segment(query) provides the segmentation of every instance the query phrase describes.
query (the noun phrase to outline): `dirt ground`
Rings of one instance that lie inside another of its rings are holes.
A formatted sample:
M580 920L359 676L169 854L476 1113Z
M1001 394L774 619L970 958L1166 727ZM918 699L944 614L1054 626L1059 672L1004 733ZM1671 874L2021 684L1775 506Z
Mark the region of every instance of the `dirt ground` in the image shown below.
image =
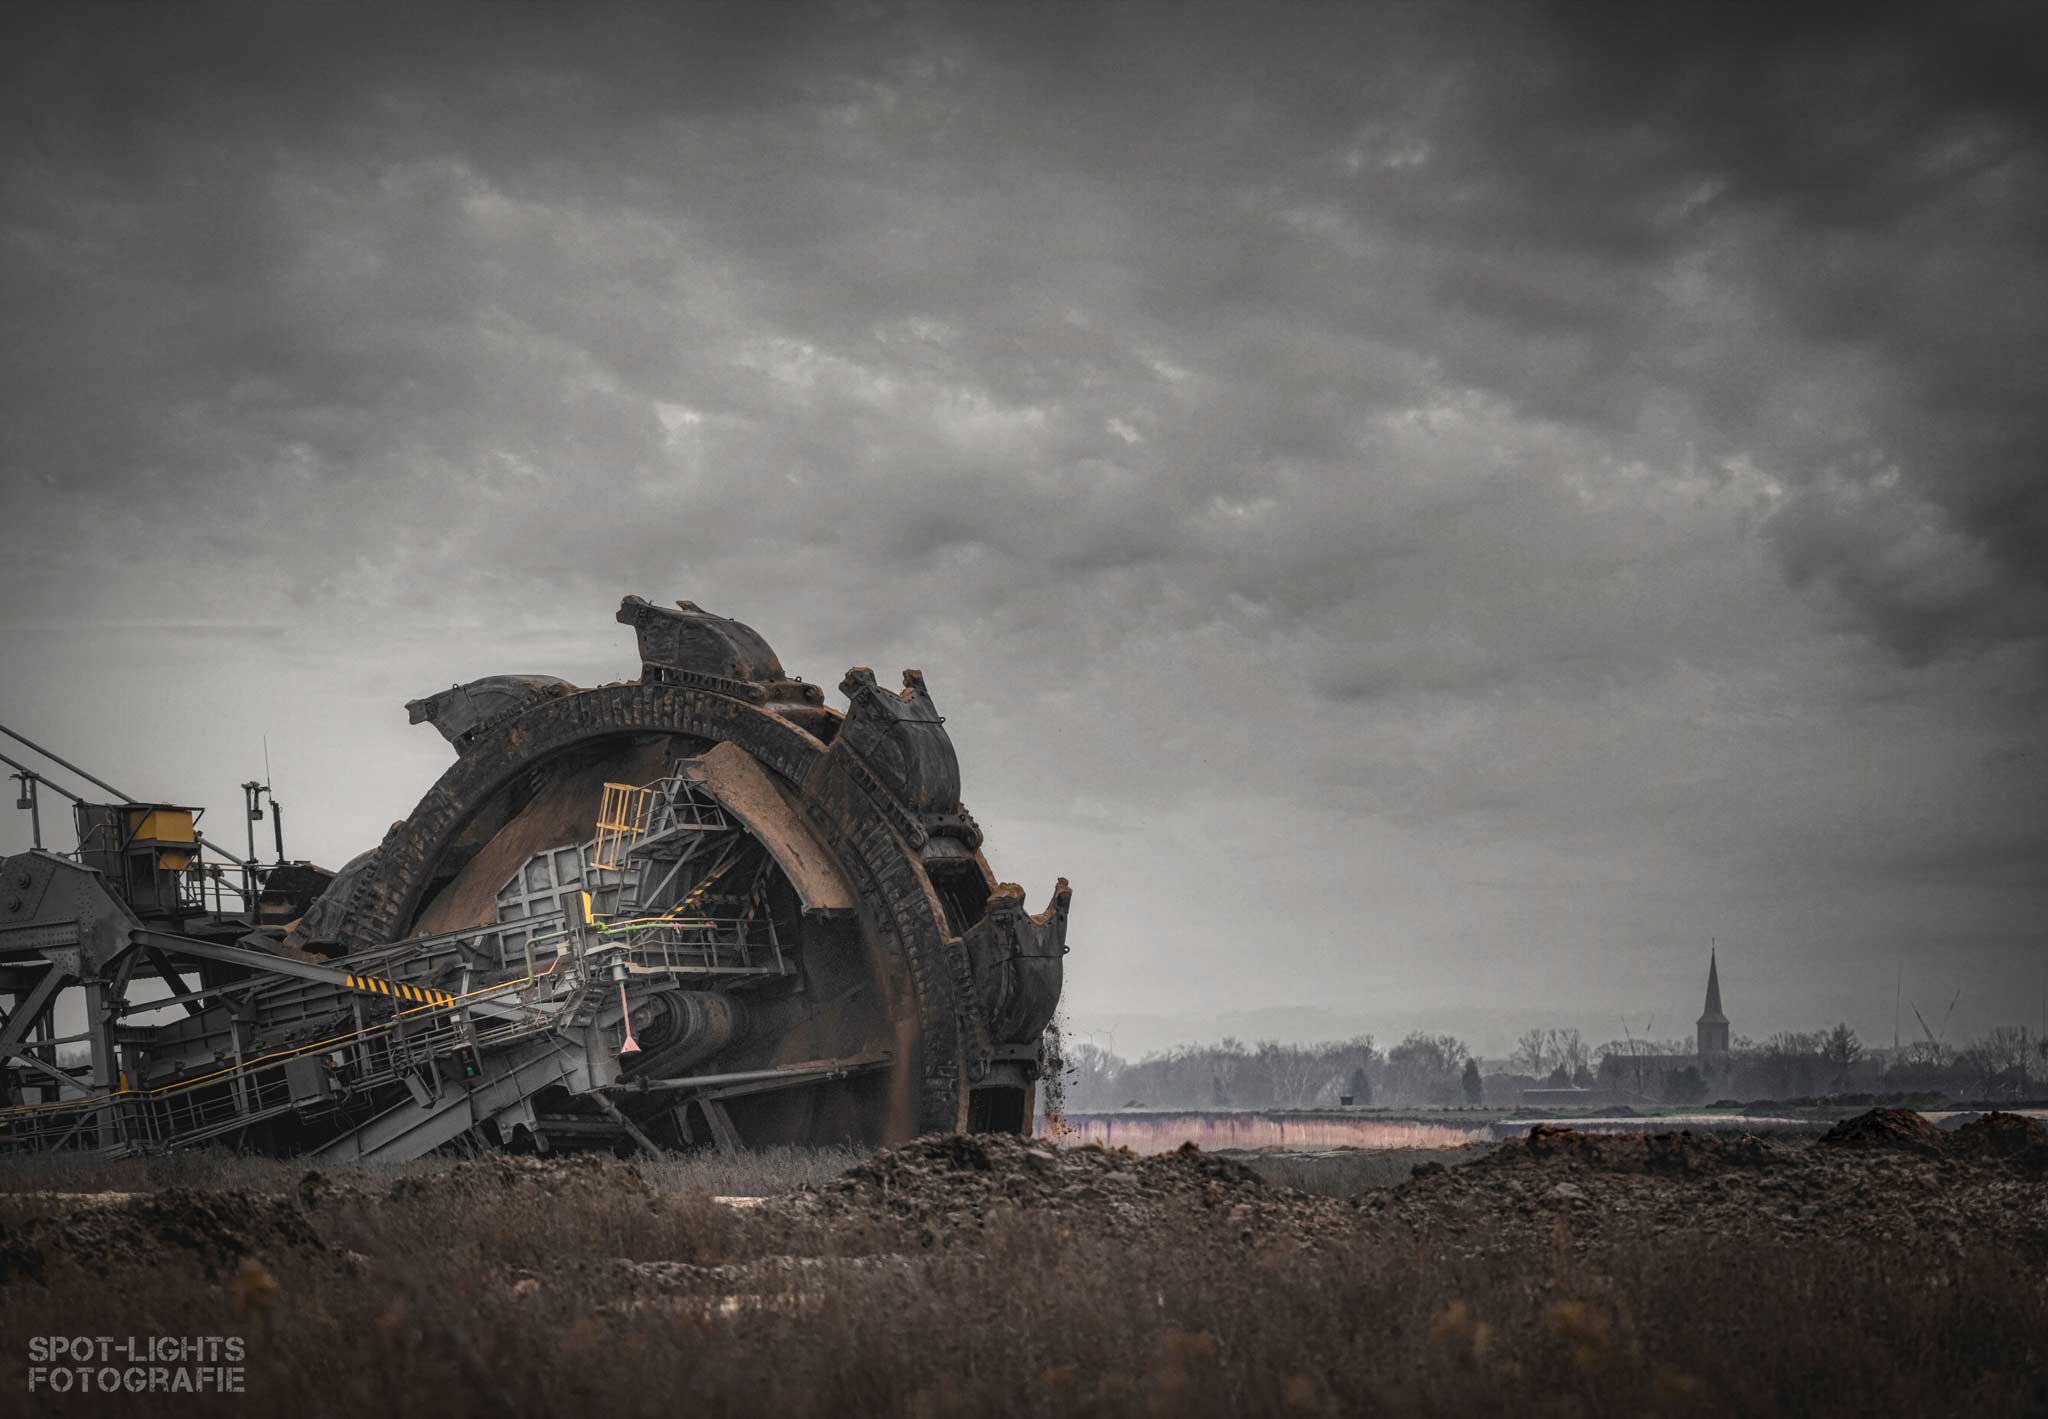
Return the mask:
M491 1156L400 1174L295 1170L290 1183L70 1197L58 1186L0 1194L0 1394L26 1389L25 1337L49 1332L243 1334L249 1339L248 1391L270 1412L672 1413L679 1394L699 1413L1190 1413L2048 1413L2048 1128L1997 1114L1945 1135L1910 1113L1878 1110L1843 1123L1819 1141L1699 1135L1595 1136L1542 1127L1525 1141L1415 1162L1403 1180L1336 1196L1273 1184L1246 1160L1187 1151L1149 1157L1000 1136L926 1138L739 1208L660 1165L592 1157L543 1161ZM197 1412L204 1404L148 1395L118 1412ZM46 1412L117 1412L82 1397L49 1396Z

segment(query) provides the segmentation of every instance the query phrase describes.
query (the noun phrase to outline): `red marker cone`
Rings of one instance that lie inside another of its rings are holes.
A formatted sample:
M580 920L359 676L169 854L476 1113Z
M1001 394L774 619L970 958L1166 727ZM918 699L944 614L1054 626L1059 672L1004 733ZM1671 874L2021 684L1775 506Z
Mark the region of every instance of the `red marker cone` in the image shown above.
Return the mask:
M622 1016L625 1026L625 1037L618 1052L622 1056L640 1053L640 1047L633 1037L625 986L623 980L619 986L621 998Z

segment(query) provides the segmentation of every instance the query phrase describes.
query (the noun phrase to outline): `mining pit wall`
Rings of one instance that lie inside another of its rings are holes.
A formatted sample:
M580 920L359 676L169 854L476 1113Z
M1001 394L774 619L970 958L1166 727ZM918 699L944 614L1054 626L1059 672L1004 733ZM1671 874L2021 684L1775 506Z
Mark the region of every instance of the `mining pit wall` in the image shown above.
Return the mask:
M1041 1133L1070 1144L1096 1143L1109 1147L1126 1147L1139 1154L1164 1153L1191 1142L1205 1151L1274 1149L1283 1150L1450 1148L1492 1140L1492 1114L1477 1114L1468 1119L1379 1116L1349 1113L1228 1111L1131 1111L1071 1115L1041 1125Z

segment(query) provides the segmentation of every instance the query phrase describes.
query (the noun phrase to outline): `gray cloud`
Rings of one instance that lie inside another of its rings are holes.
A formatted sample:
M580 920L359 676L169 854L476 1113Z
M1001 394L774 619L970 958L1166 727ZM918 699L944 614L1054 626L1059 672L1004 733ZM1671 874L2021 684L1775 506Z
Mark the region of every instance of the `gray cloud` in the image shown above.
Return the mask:
M1944 941L2008 984L2022 968L2006 897L2042 904L2020 863L2036 847L2048 625L2039 372L2048 366L2038 28L2022 8L1765 12L1467 8L1037 7L442 7L297 13L233 7L15 10L7 56L0 287L16 333L0 345L0 463L11 505L1 585L10 713L116 741L108 651L191 676L195 705L252 676L265 686L152 769L211 774L261 726L282 726L341 857L407 804L435 763L392 711L435 683L511 667L606 679L631 669L606 617L618 593L686 595L758 623L794 668L830 683L847 662L925 664L962 740L978 814L1019 834L1017 871L1076 875L1099 934L1075 991L1096 1004L1203 960L1211 992L1304 995L1228 946L1274 864L1243 857L1243 824L1302 846L1289 937L1343 943L1282 959L1360 992L1515 1000L1547 985L1526 940L1629 993L1667 988L1716 914L1769 951L1851 962L1910 948L1901 882L2001 883Z

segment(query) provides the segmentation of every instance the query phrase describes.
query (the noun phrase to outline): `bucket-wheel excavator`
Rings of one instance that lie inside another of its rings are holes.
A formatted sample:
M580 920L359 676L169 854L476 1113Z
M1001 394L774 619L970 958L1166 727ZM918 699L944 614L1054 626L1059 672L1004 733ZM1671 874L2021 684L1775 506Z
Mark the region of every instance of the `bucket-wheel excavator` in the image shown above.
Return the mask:
M1060 995L1070 890L1062 879L1042 912L989 870L979 827L961 802L959 761L922 674L908 670L896 692L858 666L842 679L843 709L785 669L750 626L679 601L672 610L629 595L617 615L638 636L639 678L586 689L543 675L490 676L411 702L409 713L447 738L456 760L380 844L331 876L300 864L234 864L249 877L242 911L226 911L191 810L165 804L76 802L79 851L25 851L0 863L0 987L11 1003L0 1029L0 1150L155 1150L214 1140L338 1161L410 1159L449 1145L613 1149L895 1139L938 1130L1024 1131L1031 1126L1043 1035Z

